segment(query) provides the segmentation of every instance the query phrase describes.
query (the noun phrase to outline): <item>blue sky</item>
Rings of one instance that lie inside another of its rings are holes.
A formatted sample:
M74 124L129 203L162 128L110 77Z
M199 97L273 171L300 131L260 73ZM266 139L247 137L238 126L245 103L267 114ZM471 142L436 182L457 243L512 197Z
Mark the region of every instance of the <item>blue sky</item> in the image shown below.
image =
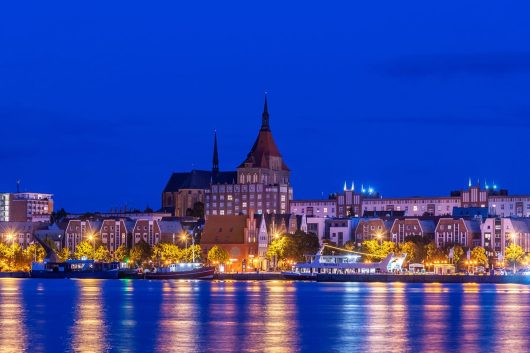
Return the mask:
M22 181L22 190L54 193L57 205L71 211L106 210L119 206L159 208L161 192L171 172L211 167L213 129L218 131L221 170L232 170L244 159L258 132L264 91L268 91L272 131L291 171L295 198L315 198L341 189L345 179L373 186L385 196L446 195L450 190L465 187L469 177L492 180L516 193L530 193L530 168L527 154L530 125L530 28L528 17L530 6L525 2L442 1L314 2L257 1L149 2L120 1L68 2L34 2L0 4L0 191L14 191L17 178Z

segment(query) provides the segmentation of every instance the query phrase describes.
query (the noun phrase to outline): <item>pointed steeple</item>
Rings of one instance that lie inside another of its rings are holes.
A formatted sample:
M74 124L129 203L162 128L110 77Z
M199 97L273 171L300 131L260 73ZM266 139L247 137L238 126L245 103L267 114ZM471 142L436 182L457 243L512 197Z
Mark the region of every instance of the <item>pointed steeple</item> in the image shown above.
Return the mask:
M351 187L351 191L354 191L355 189L354 185L354 181L352 181Z
M214 145L213 152L212 171L212 175L215 176L218 174L219 170L219 161L218 154L217 137L216 130L214 130Z
M343 191L347 191L347 186L346 181L344 182Z
M262 115L262 123L261 130L270 130L269 121L268 103L267 100L267 93L265 93L264 107Z

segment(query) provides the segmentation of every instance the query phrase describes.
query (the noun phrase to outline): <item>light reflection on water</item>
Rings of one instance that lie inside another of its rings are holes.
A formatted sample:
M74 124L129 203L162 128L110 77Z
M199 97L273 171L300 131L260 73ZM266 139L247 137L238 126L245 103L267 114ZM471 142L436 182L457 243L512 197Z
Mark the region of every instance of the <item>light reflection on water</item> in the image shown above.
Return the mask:
M102 288L101 283L97 280L86 279L86 280L74 280L78 293L78 302L74 314L74 324L72 328L72 351L79 352L94 353L107 351L109 348L107 345L108 326L104 317L104 301L102 295Z
M451 351L474 352L527 352L530 341L530 286L516 285L364 283L246 282L202 282L111 280L39 280L0 279L0 352L268 352L440 352Z
M0 293L0 347L2 352L21 352L27 349L26 343L27 335L23 322L26 311L23 305L23 301L20 296L19 291L20 280L7 278L1 282Z

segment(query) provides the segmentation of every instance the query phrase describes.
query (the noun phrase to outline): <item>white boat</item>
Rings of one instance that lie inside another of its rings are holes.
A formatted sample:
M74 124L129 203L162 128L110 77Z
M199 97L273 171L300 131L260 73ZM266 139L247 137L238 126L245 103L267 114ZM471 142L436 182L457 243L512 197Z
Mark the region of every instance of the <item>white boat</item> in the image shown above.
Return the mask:
M324 245L315 255L307 256L308 260L306 263L299 263L294 265L292 271L281 272L286 279L309 280L315 280L317 274L364 274L387 273L392 273L400 270L407 254L395 255L391 253L380 262L360 262L361 256L355 252L341 249L343 251L350 252L350 254L344 255L322 255L323 250L328 245Z

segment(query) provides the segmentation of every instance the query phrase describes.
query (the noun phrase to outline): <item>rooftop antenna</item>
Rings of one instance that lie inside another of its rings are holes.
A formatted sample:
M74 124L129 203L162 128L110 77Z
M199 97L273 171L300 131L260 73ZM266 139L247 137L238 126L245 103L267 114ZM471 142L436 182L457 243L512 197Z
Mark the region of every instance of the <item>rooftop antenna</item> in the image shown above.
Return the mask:
M16 187L17 193L20 193L20 185L21 181L19 180L16 181L17 189Z

